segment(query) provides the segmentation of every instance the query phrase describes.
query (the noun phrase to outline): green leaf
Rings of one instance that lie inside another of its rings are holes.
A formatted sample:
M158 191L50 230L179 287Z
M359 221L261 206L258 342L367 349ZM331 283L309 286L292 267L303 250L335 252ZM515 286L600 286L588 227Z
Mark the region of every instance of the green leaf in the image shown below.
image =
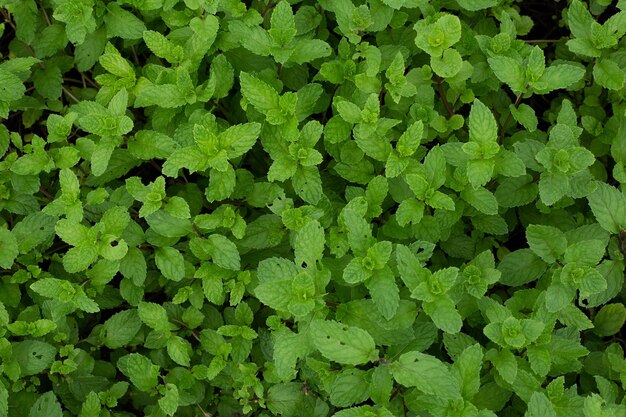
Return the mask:
M302 39L296 43L295 48L289 57L289 61L300 65L314 61L331 55L332 49L327 42L317 39Z
M617 63L610 59L606 58L596 62L593 69L594 80L601 86L611 90L620 90L624 85L625 77L624 70L621 69Z
M0 228L0 267L6 269L10 269L19 253L17 240L13 234L9 230Z
M606 249L606 243L598 239L591 239L577 242L569 246L565 252L564 259L564 263L569 263L574 262L578 265L583 266L596 266L604 256Z
M280 109L279 96L277 92L265 82L243 71L240 75L241 92L244 98L260 112L266 114L270 111Z
M167 341L167 352L170 357L176 364L187 367L190 365L191 358L189 352L191 351L191 347L189 343L184 339L178 336L171 336Z
M24 340L24 341L12 344L13 358L16 360L20 367L21 375L26 376L35 375L49 368L52 364L57 353L57 349L53 346L44 342L33 340Z
M388 366L377 366L373 371L370 386L370 396L375 403L379 404L388 402L391 396L394 385L393 376Z
M338 112L342 119L350 123L356 124L362 122L361 110L358 106L351 102L346 100L340 100L335 103Z
M220 134L219 139L221 146L227 149L228 158L233 159L242 156L254 146L261 131L261 124L257 123L246 123L235 125L230 127Z
M160 85L144 85L138 93L133 107L141 107L156 106L164 108L173 108L180 107L187 104L187 98L183 91L175 84L164 84Z
M491 69L499 80L507 85L512 89L514 93L518 94L525 90L526 85L525 72L523 68L519 62L512 58L504 56L495 56L487 60Z
M237 271L240 269L240 254L235 244L227 238L221 235L214 234L208 237L209 242L212 244L212 249L211 256L216 264L224 268Z
M518 372L518 368L517 363L515 357L511 351L507 349L503 349L498 352L490 351L489 359L493 364L499 375L508 383L512 384L516 381Z
M505 285L512 286L519 286L524 285L535 280L543 274L547 267L545 263L530 249L520 249L506 255L502 260L498 266L498 270L502 273L501 278L499 282Z
M517 107L510 105L509 110L516 121L526 128L529 132L533 132L537 130L538 124L538 119L533 108L523 103L522 103Z
M264 283L262 283L255 288L254 293L257 298L264 304L278 311L288 311L290 302L292 297L292 288L291 281L287 280L283 280L281 281L275 281Z
M461 387L459 382L444 363L432 356L418 352L409 352L402 355L390 365L394 378L398 383L406 387L415 387L420 391L428 395L432 395L443 400L451 400L460 398L461 394ZM428 378L423 377L428 374Z
M607 336L612 336L620 331L626 321L626 307L620 303L613 304L608 304L602 307L602 309L598 312L593 321L594 328L594 332L600 336L606 337Z
M323 191L322 184L319 172L316 167L308 167L298 166L292 178L292 184L298 196L308 203L313 204L317 204L323 196Z
M396 145L396 149L401 156L409 156L413 155L416 151L421 142L424 130L424 126L422 121L418 121L411 124L402 134L398 140Z
M133 353L120 357L117 362L117 367L124 375L130 379L131 383L141 391L148 392L158 385L159 366L153 364L149 359L142 355L137 353Z
M488 215L494 215L498 213L498 203L494 195L490 191L483 187L476 189L470 188L468 187L461 192L461 197L477 210Z
M470 113L469 120L470 140L480 143L491 142L497 142L497 135L498 131L495 119L491 112L480 100L476 99L473 104Z
M526 230L526 237L531 250L548 264L552 264L564 254L567 248L567 240L564 234L558 229L552 226L536 225L529 225Z
M400 302L399 290L392 272L387 267L373 272L372 276L366 283L366 285L376 306L382 315L389 321L396 313Z
M97 394L92 390L86 397L85 401L83 403L81 408L80 417L99 417L101 410L101 403L99 398Z
M567 194L570 192L570 186L568 177L564 174L559 172L555 173L545 172L541 174L538 188L539 194L542 202L548 206L552 206Z
M462 394L465 399L472 399L480 389L480 376L483 360L483 353L482 348L477 343L466 348L455 362L454 367L458 372L462 390Z
M552 403L545 394L540 392L536 392L532 394L532 395L528 404L528 408L525 417L556 417L557 414Z
M595 192L588 196L589 204L594 215L599 224L608 232L617 234L626 229L626 196L621 192L615 188L607 184L599 184Z
M301 265L304 263L309 267L314 267L317 261L322 259L325 243L325 237L324 230L318 221L314 220L306 224L297 232L294 243L294 247L295 261L297 265Z
M270 21L272 26L268 32L275 45L280 46L284 46L290 43L297 33L295 22L291 7L287 1L281 0L273 9Z
M174 64L182 61L184 57L184 52L182 47L174 44L159 32L149 30L142 33L144 41L150 50L157 56L166 60L170 63Z
M528 358L532 370L537 374L541 376L545 376L549 373L551 365L551 358L549 350L546 348L532 345L527 347Z
M171 329L171 327L166 310L161 306L155 303L141 301L138 306L138 315L142 322L152 329L159 331L165 331Z
M445 48L449 48L455 44L460 41L461 37L462 29L460 20L457 16L449 14L444 14L436 21L436 27L441 29L444 33L444 41L442 45Z
M589 37L592 24L594 20L592 16L582 2L578 0L573 0L568 10L567 17L569 27L573 35L577 38L585 38Z
M58 401L56 396L51 390L42 395L38 396L37 400L30 409L29 417L37 417L41 416L52 417L63 417L63 412L61 406Z
M430 64L434 72L438 75L444 78L451 78L458 74L462 67L463 60L459 52L455 49L445 49L441 57L436 56L432 56Z
M374 341L368 332L357 327L347 326L332 320L312 320L309 330L312 342L322 355L328 359L342 364L355 365L367 363L377 360L378 356Z
M298 405L305 403L305 397L302 391L303 384L293 382L281 383L273 385L267 392L267 407L272 414L276 415L295 416L299 411Z
M209 185L205 191L205 196L209 202L224 200L230 197L235 189L236 185L236 173L229 164L227 169L222 172L215 169L210 169L209 180Z
M358 258L354 258L348 263L344 269L343 274L343 278L346 283L351 284L356 284L364 281L371 276L372 272L367 269L363 264L362 259Z
M0 384L0 416L3 417L8 417L9 406L8 405L8 392L4 384Z
M143 33L146 29L144 23L133 14L130 12L123 9L116 3L113 3L107 6L108 13L103 17L106 24L107 34L107 38L120 37L124 39L138 39L142 38Z
M491 160L470 160L467 164L467 176L470 183L472 187L476 188L481 187L487 184L491 178L492 178L495 166L495 161Z
M349 369L341 373L334 379L330 392L330 403L337 407L348 407L356 404L361 403L369 398L369 384L366 377L367 376L366 372L355 369Z
M162 248L158 248L155 252L155 263L165 278L174 281L181 281L185 276L185 268L184 259L181 253L176 249L169 247L164 247Z
M498 4L498 0L456 0L460 7L466 10L472 11L476 11L485 9L496 6Z
M585 74L585 69L581 66L569 64L557 64L551 66L546 69L541 77L538 81L531 84L536 92L540 94L546 94L554 90L567 88L581 80Z
M168 416L174 416L178 408L179 404L179 392L177 386L169 383L165 385L165 392L163 396L158 400L159 408Z
M20 99L24 94L26 90L20 79L12 73L0 68L0 97L5 101L11 101Z
M430 302L425 302L423 305L424 310L432 320L437 327L447 333L454 334L458 333L463 325L463 321L454 304L449 298L442 297Z
M102 339L105 346L112 349L118 349L128 344L133 340L140 329L143 321L137 311L133 309L119 312L115 314L104 323L103 330L103 335Z

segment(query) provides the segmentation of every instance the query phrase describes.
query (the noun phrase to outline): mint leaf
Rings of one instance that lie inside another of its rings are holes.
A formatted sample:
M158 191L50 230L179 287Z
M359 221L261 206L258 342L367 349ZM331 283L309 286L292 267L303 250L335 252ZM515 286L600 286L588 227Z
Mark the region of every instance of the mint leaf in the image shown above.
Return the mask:
M594 332L601 336L610 336L620 331L626 321L626 309L623 304L607 304L601 309L593 320Z
M159 373L159 366L153 364L149 359L142 355L137 353L132 353L119 358L117 364L118 369L141 391L147 392L157 386Z
M567 240L564 234L558 229L552 226L534 225L530 225L527 229L526 236L531 250L549 264L553 263L563 255L567 247Z
M183 256L179 251L173 248L165 247L167 248L158 248L155 254L155 263L165 278L175 281L179 281L185 277L185 268Z
M598 223L607 231L613 233L619 233L626 228L626 198L623 193L611 186L604 184L600 184L595 192L588 197L589 204Z
M528 403L528 409L525 416L532 417L556 417L556 412L553 405L547 397L543 393L535 392Z
M13 264L15 259L19 253L17 241L14 235L8 230L4 229L0 229L0 267L5 269L9 269Z
M355 365L370 362L377 359L377 351L375 347L374 341L366 331L356 327L347 326L332 320L314 320L311 324L310 331L311 341L324 357L330 360L343 364L348 364Z
M425 394L436 395L443 400L460 398L461 394L461 388L459 382L452 374L449 368L440 361L432 356L416 352L410 352L401 355L398 359L391 364L391 369L395 380L402 385L408 387L415 387ZM419 375L429 375L429 379L421 378Z
M279 95L274 89L264 82L254 76L247 73L241 73L240 78L241 88L242 94L247 101L251 104L259 111L266 114L270 111L279 109Z
M625 78L623 70L619 66L619 65L610 59L604 59L597 62L593 70L593 76L597 83L602 86L611 90L620 90L624 85Z
M51 391L40 396L30 409L29 416L30 417L40 416L61 417L63 416L62 408L57 399L56 395Z

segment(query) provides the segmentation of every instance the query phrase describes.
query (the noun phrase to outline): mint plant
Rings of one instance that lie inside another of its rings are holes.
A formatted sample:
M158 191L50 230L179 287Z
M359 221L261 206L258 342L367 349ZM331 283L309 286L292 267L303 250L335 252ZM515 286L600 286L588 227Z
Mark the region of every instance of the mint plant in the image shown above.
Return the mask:
M489 0L0 0L0 417L258 416L307 417L614 417L626 415L626 361L622 331L626 318L624 275L626 248L626 40L626 1L576 0L549 2Z

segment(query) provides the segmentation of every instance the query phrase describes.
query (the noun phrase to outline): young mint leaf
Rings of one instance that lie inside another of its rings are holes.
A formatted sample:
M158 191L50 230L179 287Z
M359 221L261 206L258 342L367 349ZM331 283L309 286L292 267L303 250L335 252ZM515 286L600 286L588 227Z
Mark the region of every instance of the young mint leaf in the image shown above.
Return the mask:
M97 394L92 390L86 397L86 398L82 405L80 413L80 417L99 417L101 410L101 403L99 398Z
M288 2L283 0L278 3L273 9L271 17L271 28L268 32L274 44L278 47L285 47L293 40L297 32L295 22L291 7Z

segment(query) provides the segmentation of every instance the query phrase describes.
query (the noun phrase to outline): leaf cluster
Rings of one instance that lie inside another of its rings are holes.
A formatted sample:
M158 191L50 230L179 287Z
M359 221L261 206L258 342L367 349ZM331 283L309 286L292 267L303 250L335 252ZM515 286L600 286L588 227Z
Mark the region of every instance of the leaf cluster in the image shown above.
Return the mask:
M625 417L626 365L622 329L626 319L624 280L626 241L626 0L579 0L552 2L497 0L0 0L0 399L0 417L261 416L310 417Z

